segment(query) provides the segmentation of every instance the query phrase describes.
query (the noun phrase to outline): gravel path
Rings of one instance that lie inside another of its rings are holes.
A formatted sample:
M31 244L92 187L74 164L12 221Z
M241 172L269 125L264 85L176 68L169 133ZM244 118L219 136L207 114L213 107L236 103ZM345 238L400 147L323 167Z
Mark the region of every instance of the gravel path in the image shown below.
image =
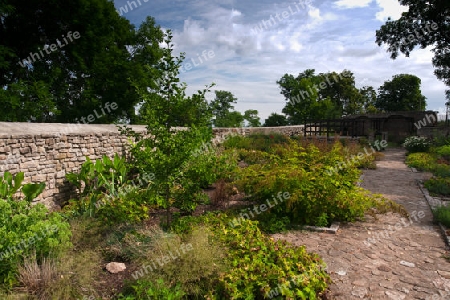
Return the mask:
M414 173L404 164L405 154L404 149L392 148L384 151L385 157L377 163L377 169L365 171L361 186L375 193L379 193L405 206L410 215L409 219L394 213L390 213L378 216L377 220L369 217L363 222L341 225L337 234L292 231L286 234L277 234L272 237L287 240L296 245L305 245L307 250L318 253L326 263L333 282L330 286L326 299L439 299L450 299L450 262L443 257L448 255L443 238L437 226L433 225L431 212L425 199L417 185L416 180L424 178L430 174L422 173Z

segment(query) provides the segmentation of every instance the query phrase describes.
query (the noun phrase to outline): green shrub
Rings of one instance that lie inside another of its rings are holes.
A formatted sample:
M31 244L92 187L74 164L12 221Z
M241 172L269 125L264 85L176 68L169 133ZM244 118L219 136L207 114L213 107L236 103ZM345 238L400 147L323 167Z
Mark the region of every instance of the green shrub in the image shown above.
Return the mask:
M450 136L448 136L444 135L442 131L436 130L438 131L433 132L433 134L435 137L433 139L433 145L437 147L443 146L450 145Z
M125 185L117 190L116 194L111 195L107 194L103 197L96 201L97 217L108 224L125 223L136 223L144 220L148 218L149 208L156 208L162 205L162 201L158 197L153 191L140 188L140 187L128 185Z
M409 153L420 152L426 152L430 149L431 144L428 139L424 137L412 136L407 138L406 138L403 144L403 145Z
M142 279L144 280L137 280L135 284L132 285L131 290L132 295L126 295L120 294L118 298L120 300L137 300L152 299L181 300L186 295L181 288L180 284L178 283L172 287L170 284L166 283L161 279L156 280L156 282L148 280Z
M225 152L219 150L217 147L210 145L209 147L205 147L200 151L195 152L191 157L191 159L187 161L181 171L183 175L190 178L201 188L206 188L220 179L228 179L237 167L236 157L234 153L229 151Z
M154 179L154 174L136 175L133 179L125 160L116 154L113 160L106 156L93 162L88 158L82 165L80 172L67 174L65 177L79 189L79 198L70 200L68 205L64 207L65 214L72 217L74 216L85 215L91 217L97 217L109 224L129 222L138 222L148 218L148 214L149 208L162 206L163 202L156 192L156 191L149 189Z
M280 297L275 299L319 299L319 295L324 291L331 280L325 271L325 263L315 254L306 252L304 247L294 247L286 242L276 241L260 232L258 222L250 220L241 220L237 226L233 220L234 215L230 215L218 212L212 212L199 217L186 217L181 226L176 226L177 233L191 232L195 228L205 226L213 233L211 237L214 244L218 243L226 252L225 262L226 270L220 273L214 286L207 294L207 299L267 299L276 289L283 287L279 291ZM293 282L293 286L287 287L286 282Z
M294 247L283 241L276 241L262 234L258 227L256 222L249 220L242 220L239 226L229 227L229 217L219 214L216 219L210 217L209 221L218 239L227 247L228 255L227 259L231 264L231 268L220 276L219 282L215 290L209 294L220 299L258 299L267 298L270 292L289 281L294 281L296 285L279 290L285 300L291 298L306 299L319 299L319 295L325 290L330 279L324 270L326 264L315 254L306 252L305 247Z
M142 264L131 276L138 281L149 283L153 285L157 284L157 279L161 279L168 283L179 283L179 290L191 298L200 299L209 291L214 289L218 281L220 274L226 270L225 249L221 243L214 241L211 229L205 226L198 226L182 229L184 235L177 235L154 231L152 240L144 245L145 253L140 253L140 258L136 260ZM129 291L124 294L137 295L142 294L143 287L135 283L131 283L135 291ZM165 264L159 266L155 261L163 261L163 255L168 258ZM167 288L171 290L175 287L170 284L166 284ZM193 218L189 216L185 218L195 222ZM138 297L137 299L148 299L146 298ZM147 293L147 288L143 290ZM197 218L199 221L203 218ZM186 253L183 249L187 249Z
M371 198L354 185L359 179L360 173L355 164L350 164L346 167L337 168L336 163L345 161L349 155L340 144L336 143L333 149L329 152L322 152L312 144L305 148L293 141L288 145L274 147L271 160L263 165L253 165L241 170L236 182L238 189L242 190L260 205L267 203L270 207L264 214L274 214L280 217L287 217L294 223L305 225L325 225L325 220L329 224L334 221L353 221L364 216L365 212L376 204ZM284 201L274 202L280 192L292 195Z
M92 217L96 215L98 206L97 202L101 200L104 195L108 195L112 196L117 194L117 190L127 182L128 170L126 164L125 158L120 158L116 153L112 161L108 156L104 155L102 158L93 162L87 156L85 162L83 163L79 172L66 174L66 179L71 183L76 186L79 192L79 199L71 201L69 206L64 209L74 215L81 215L86 214Z
M430 171L432 167L436 164L436 157L432 154L430 153L418 152L417 153L413 153L408 155L406 159L406 162L409 167L411 167L415 168L420 171Z
M433 177L425 182L424 186L432 193L446 196L450 196L450 178Z
M444 164L434 164L430 169L431 172L437 177L450 178L450 165Z
M450 160L450 145L444 145L446 146L437 147L435 151L444 158L448 160Z
M48 209L42 204L31 205L31 200L40 193L46 185L38 184L30 184L22 185L23 177L23 173L18 173L15 177L6 171L0 182L0 281L11 287L16 281L17 269L23 261L24 257L35 255L39 261L51 255L56 257L71 246L70 239L71 234L69 224L57 213L49 213ZM13 197L14 193L21 190L26 195L25 200L18 200Z
M433 210L433 213L435 220L436 221L441 223L447 227L450 227L450 207L446 206L439 206Z
M229 148L252 150L264 151L266 152L270 150L273 145L280 144L286 144L291 139L284 135L277 133L271 133L269 134L252 134L246 137L238 135L229 136L222 144L226 149L231 149Z
M253 150L239 149L237 152L239 159L243 161L248 164L263 164L269 161L271 156L269 153L262 151L257 150Z

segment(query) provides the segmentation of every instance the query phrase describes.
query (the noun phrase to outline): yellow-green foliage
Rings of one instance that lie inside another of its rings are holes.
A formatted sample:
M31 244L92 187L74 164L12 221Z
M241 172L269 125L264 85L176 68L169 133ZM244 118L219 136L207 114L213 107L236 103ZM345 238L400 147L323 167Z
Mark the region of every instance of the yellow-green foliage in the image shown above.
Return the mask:
M213 241L211 229L204 226L199 226L188 233L181 235L164 233L161 231L153 230L154 238L147 248L146 253L141 256L138 260L141 267L131 275L137 280L137 283L132 283L133 289L129 293L135 296L146 294L153 291L147 290L148 286L158 286L158 280L161 279L168 284L168 288L176 289L175 283L179 283L184 293L194 297L201 297L214 288L218 281L219 275L227 269L226 264L226 250L222 244Z
M415 152L417 153L412 153L407 156L406 161L407 165L411 167L413 167L421 171L430 171L432 166L436 164L436 158L434 154L423 152Z
M207 222L213 231L215 238L227 248L227 261L231 265L228 271L221 274L217 288L209 293L212 299L258 299L267 298L271 291L278 288L284 286L279 292L283 299L318 299L320 294L325 290L330 279L324 270L326 265L315 253L307 253L305 247L294 247L287 242L277 241L261 233L255 221L243 220L239 226L229 226L230 218L224 214L220 214L215 217L207 217ZM286 282L294 282L291 286L287 287Z
M280 201L264 215L271 213L281 217L289 217L293 223L313 225L326 225L336 220L343 221L353 221L364 216L365 212L375 204L369 196L356 186L360 175L358 164L361 160L356 159L356 154L361 153L361 148L345 148L337 141L329 151L322 145L322 150L312 143L303 145L295 141L291 141L283 145L274 145L269 152L264 154L266 160L265 164L254 164L240 170L236 183L239 190L243 190L260 204L269 201L274 205L273 197L281 192L290 194L290 198L284 201Z

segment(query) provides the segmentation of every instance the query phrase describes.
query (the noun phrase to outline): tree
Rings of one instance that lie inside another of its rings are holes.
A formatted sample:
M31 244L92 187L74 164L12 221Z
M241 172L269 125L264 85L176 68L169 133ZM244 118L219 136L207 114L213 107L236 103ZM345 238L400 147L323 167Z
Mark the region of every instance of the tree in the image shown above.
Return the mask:
M365 113L375 113L377 112L376 103L377 99L377 95L376 91L373 87L369 86L365 86L359 90L363 100L362 101Z
M388 112L397 111L406 111L425 110L426 104L426 97L421 94L420 86L421 80L416 76L408 74L397 74L399 75L394 75L392 81L387 81L378 89L378 95L375 106L379 110Z
M243 127L244 117L240 112L233 111L234 107L232 104L237 102L237 99L230 91L216 90L215 93L215 99L211 102L209 106L212 113L215 118L213 120L213 125L216 127Z
M334 118L345 115L358 113L362 111L362 97L355 85L355 80L352 72L345 70L341 73L331 72L315 75L315 70L311 69L307 69L296 77L287 73L277 82L279 85L287 103L282 112L287 115L289 125L302 124L308 120Z
M354 74L348 70L344 70L340 73L334 72L322 73L318 74L319 84L319 91L320 99L324 99L329 98L337 109L339 110L340 114L335 116L358 114L364 112L362 96L356 87Z
M0 103L4 109L0 113L0 121L62 122L86 122L85 117L95 114L95 118L88 119L88 123L109 123L124 118L134 123L136 119L134 106L139 102L139 96L131 85L129 79L142 86L146 86L154 75L151 68L162 55L159 45L164 35L152 18L147 18L137 31L126 19L118 15L112 1L104 0L79 0L67 1L33 0L26 1L12 0L2 0L0 4ZM108 108L113 102L115 109Z
M390 18L376 32L376 42L380 47L383 43L389 46L387 51L391 53L391 58L396 59L401 51L407 58L415 47L425 48L431 45L434 56L432 60L437 78L443 80L446 85L450 87L450 2L447 0L432 0L428 1L416 0L399 0L400 4L409 7L408 11L403 13L399 19L394 21Z
M248 121L250 127L260 127L261 125L260 119L258 116L258 111L256 110L246 110L244 113L244 119Z
M225 114L217 123L216 121L217 127L227 127L231 128L238 127L243 127L244 125L244 117L240 112L236 111L230 111Z
M264 127L276 127L289 125L285 115L275 113L271 113L267 119L265 120Z
M192 154L211 140L212 134L210 126L211 113L203 109L208 106L205 96L212 84L191 97L185 95L186 85L180 84L178 76L183 57L172 57L173 46L171 32L167 31L165 40L166 46L163 51L163 57L157 67L161 79L159 87L152 90L135 85L143 103L141 110L141 116L147 127L147 135L143 137L128 129L124 130L130 136L138 140L131 149L132 157L132 165L136 167L139 173L144 174L155 173L154 183L150 186L158 196L162 197L162 202L167 214L167 221L170 225L171 217L171 208L175 207L184 212L192 212L201 199L201 184L195 176L197 172L190 172L189 165L195 168L195 164L188 163L194 158ZM176 130L176 126L185 126L185 130ZM189 110L183 111L188 106Z

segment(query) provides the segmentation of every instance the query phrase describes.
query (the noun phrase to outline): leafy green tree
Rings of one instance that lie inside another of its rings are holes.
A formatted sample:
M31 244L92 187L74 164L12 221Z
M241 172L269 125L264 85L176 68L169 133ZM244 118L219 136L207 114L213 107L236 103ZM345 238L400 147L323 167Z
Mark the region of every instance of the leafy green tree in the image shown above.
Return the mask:
M396 111L413 111L417 110L421 111L425 110L426 104L426 97L422 95L420 88L421 80L417 76L408 74L397 74L399 75L394 75L392 80L386 82L379 88L377 100L375 105L378 110L389 112Z
M209 106L212 113L214 117L213 122L214 127L243 127L244 123L244 116L240 112L234 111L234 107L232 104L237 102L237 99L230 91L216 90L215 93L215 99L211 102Z
M240 112L236 111L232 111L228 112L220 119L218 121L216 120L217 127L227 127L231 128L238 127L243 127L244 125L244 117Z
M271 113L267 119L265 120L264 127L276 127L289 125L285 115L275 113Z
M256 110L246 110L244 113L244 119L248 121L250 127L260 127L261 125L260 119L258 116L258 111Z
M208 106L204 95L212 85L189 98L185 93L186 85L179 83L179 70L183 57L172 57L173 48L171 31L167 31L164 41L166 46L163 52L163 56L157 67L161 79L159 84L159 88L151 89L136 86L138 93L142 98L141 116L147 127L148 136L142 137L127 129L129 136L137 138L137 142L133 146L131 150L133 159L132 164L143 174L155 173L155 178L151 187L161 199L163 207L167 210L167 222L170 223L171 217L171 208L175 207L185 212L192 212L200 200L200 184L197 179L187 175L193 173L186 169L192 159L192 153L201 148L201 146L210 141L212 134L210 126L211 114L203 109ZM176 130L176 126L185 126L187 130ZM184 110L187 106L189 110Z
M152 18L147 18L137 31L125 18L118 16L112 1L104 0L79 0L67 1L33 0L26 1L12 0L2 0L0 5L0 104L4 108L0 113L0 121L62 122L86 122L86 117L93 114L88 123L108 123L121 119L136 122L135 108L140 98L130 83L130 79L144 88L154 75L151 69L144 66L153 66L162 55L159 45L164 35Z
M287 102L282 111L287 117L289 124L294 125L302 124L308 120L330 118L338 117L342 115L342 110L339 98L331 98L331 90L324 91L332 88L333 82L323 74L319 75L314 74L315 70L311 69L307 69L296 77L287 73L277 82L281 89L281 94L284 95ZM340 77L336 77L335 82L338 81Z
M397 20L388 19L376 32L376 42L380 47L384 42L388 47L387 51L391 53L391 59L397 58L400 52L404 54L408 57L413 50L418 46L423 49L431 45L434 55L432 62L435 68L435 74L439 79L443 80L446 85L450 87L450 28L449 24L450 4L449 0L432 0L428 1L416 0L399 0L400 4L408 7L408 11L403 13L401 17Z
M349 115L361 113L363 112L363 106L362 97L355 85L355 78L353 73L348 70L344 70L340 73L334 72L322 73L318 74L319 84L319 91L320 99L324 99L329 98L342 115ZM337 113L335 117L341 117Z
M365 86L359 90L363 100L364 112L367 113L375 113L377 112L376 103L377 99L377 95L376 91L373 87L369 86Z

